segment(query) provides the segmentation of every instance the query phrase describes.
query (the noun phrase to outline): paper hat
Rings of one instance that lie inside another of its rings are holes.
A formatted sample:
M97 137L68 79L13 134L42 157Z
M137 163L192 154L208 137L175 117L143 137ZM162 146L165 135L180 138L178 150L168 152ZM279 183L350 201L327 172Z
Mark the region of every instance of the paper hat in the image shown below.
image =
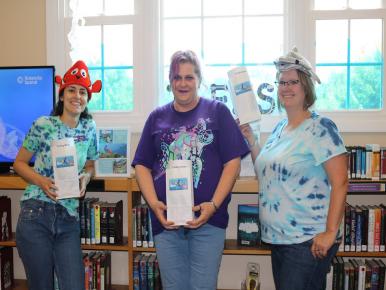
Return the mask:
M102 87L102 83L99 79L92 84L90 78L87 65L83 61L79 60L64 74L63 79L60 75L55 77L55 81L59 86L59 95L68 85L78 85L82 86L86 88L88 93L88 100L91 100L92 93L96 92L100 92Z
M320 84L321 82L319 78L313 70L311 65L309 61L299 53L296 47L294 47L289 53L285 55L278 58L274 63L278 72L289 71L287 70L296 69L302 71L312 79Z

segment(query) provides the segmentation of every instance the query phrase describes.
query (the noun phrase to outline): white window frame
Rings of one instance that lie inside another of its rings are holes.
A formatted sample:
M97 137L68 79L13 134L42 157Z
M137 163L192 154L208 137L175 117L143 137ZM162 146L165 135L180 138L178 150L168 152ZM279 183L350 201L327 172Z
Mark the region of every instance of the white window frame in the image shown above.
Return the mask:
M161 90L162 64L162 54L160 50L162 40L160 34L160 15L159 0L135 0L135 6L137 13L135 17L133 30L134 34L134 110L130 112L97 112L93 114L98 126L129 125L133 132L140 132L148 115L157 105ZM312 6L313 0L285 0L285 8L288 12L284 17L284 51L289 51L294 45L315 65L315 21L321 19L359 19L375 17L384 20L383 36L384 43L386 39L386 0L383 0L383 9L365 10L321 11L314 11ZM66 49L65 20L57 16L64 15L64 0L51 0L46 2L46 8L47 64L52 64L56 66L56 73L62 75L71 64L69 59L66 59ZM386 67L384 63L383 72L383 100L384 108L380 110L366 110L334 112L321 112L322 114L331 118L337 125L341 132L386 132ZM263 132L270 132L277 123L284 116L263 116L261 128ZM385 45L383 45L383 55L385 63L386 54Z
M133 28L133 98L134 108L132 112L122 111L100 111L92 113L97 125L101 127L108 126L122 126L129 127L132 132L140 132L148 115L157 106L158 86L158 45L158 40L157 23L159 13L158 10L157 0L135 0L135 7L136 15L122 16L132 18ZM72 64L68 54L69 46L66 33L69 29L71 24L71 20L62 17L65 13L66 5L65 0L51 0L46 2L46 34L47 64L55 65L56 69L56 74L63 75ZM91 17L87 21L88 24L101 24ZM105 17L105 22L102 24L114 24L114 20Z

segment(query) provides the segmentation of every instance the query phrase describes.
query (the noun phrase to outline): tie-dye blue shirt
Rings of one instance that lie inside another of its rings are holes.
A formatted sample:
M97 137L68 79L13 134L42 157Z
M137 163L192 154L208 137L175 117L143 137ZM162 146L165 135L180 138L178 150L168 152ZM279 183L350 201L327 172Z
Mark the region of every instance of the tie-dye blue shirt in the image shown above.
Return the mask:
M23 143L23 147L35 154L35 159L34 170L40 174L47 177L54 178L51 154L51 141L70 137L74 138L76 148L78 164L78 172L80 173L84 167L87 160L96 160L98 156L96 136L96 128L95 121L91 119L80 119L77 128L71 128L66 125L60 120L59 116L45 116L37 119L31 127ZM22 201L32 198L52 203L55 201L48 198L41 188L33 184L29 184L26 189L21 199ZM79 201L75 198L70 198L57 201L66 208L70 215L74 216L78 216L78 210Z
M171 103L158 108L152 112L147 120L132 163L133 167L138 164L145 166L151 170L158 199L166 203L166 182L165 173L169 160L192 160L193 170L194 202L198 204L210 200L214 193L222 173L224 164L235 158L245 156L249 151L238 126L226 106L221 102L200 98L198 105L193 109L187 112L177 112ZM229 193L214 215L209 219L208 223L218 227L225 228L228 223L227 207L231 197ZM151 216L154 235L159 233L164 229L152 212Z
M273 131L256 160L255 168L258 175L260 195L259 199L260 209L260 219L262 227L262 239L266 242L276 244L296 244L309 240L319 233L325 231L331 188L323 163L333 157L346 152L342 139L335 124L329 119L312 112L310 118L306 120L293 131L283 132L288 120L282 120Z

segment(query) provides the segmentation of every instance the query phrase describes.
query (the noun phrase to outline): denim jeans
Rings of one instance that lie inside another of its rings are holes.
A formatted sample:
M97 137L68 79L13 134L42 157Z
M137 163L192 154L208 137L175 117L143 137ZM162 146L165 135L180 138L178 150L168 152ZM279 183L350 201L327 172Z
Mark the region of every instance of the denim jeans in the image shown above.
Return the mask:
M82 255L80 243L80 232L79 221L76 217L70 216L65 208L58 204L53 204L33 199L30 199L22 202L16 233L16 245L25 269L29 290L52 290L53 286L54 268L58 279L60 290L84 290L84 269L82 261Z
M225 230L208 224L206 224L197 229L188 229L181 227L176 230L165 230L154 237L157 255L160 269L162 284L164 290L215 290L217 285L217 279L223 251L224 247L225 234Z
M339 245L335 244L330 248L326 257L322 259L314 258L311 252L312 240L310 240L299 244L283 245L271 245L272 255L271 253L272 268L276 290L321 290L326 288L326 275L330 268L331 262L338 249Z

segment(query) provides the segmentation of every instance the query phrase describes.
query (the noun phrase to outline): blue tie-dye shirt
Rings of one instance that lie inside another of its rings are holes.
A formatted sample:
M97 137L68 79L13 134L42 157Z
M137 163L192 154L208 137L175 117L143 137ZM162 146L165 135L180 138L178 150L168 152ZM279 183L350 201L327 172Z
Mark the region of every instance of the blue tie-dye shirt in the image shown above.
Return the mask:
M74 138L77 153L78 171L80 174L87 160L97 160L98 154L96 136L96 126L94 120L90 119L80 119L77 128L71 128L66 125L60 120L59 116L53 116L45 117L45 116L37 119L31 127L23 143L23 147L35 154L35 159L34 170L41 175L52 178L54 178L51 154L51 141L70 137ZM29 184L26 189L21 199L22 201L32 198L52 203L55 202L48 197L41 188L33 184ZM70 215L74 216L78 216L78 207L79 201L75 198L68 198L57 201L66 208Z
M255 168L258 175L260 195L259 199L260 209L260 219L262 227L262 239L266 242L276 244L296 244L309 240L319 233L325 231L331 188L323 163L333 157L346 152L342 139L335 124L329 119L312 112L310 118L306 120L294 130L284 133L283 130L287 124L287 119L281 121L276 127L264 146L255 162Z

